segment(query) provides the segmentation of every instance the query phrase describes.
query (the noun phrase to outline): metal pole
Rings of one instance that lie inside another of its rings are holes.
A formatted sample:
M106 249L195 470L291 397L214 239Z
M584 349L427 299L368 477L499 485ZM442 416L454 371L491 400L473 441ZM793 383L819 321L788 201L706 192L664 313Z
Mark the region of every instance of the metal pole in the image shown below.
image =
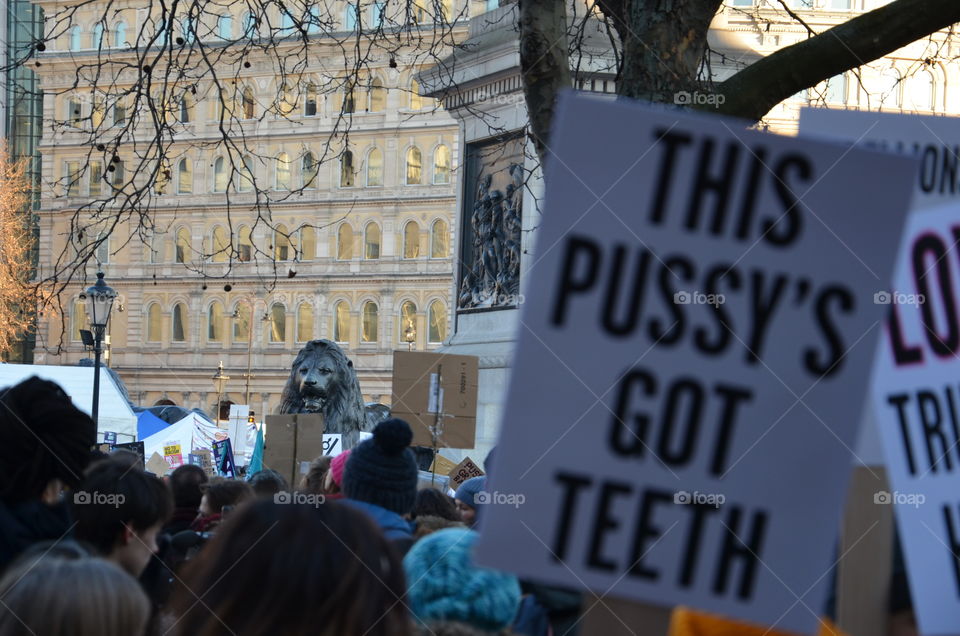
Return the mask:
M248 363L246 376L245 393L245 403L249 408L250 400L250 383L251 371L252 349L253 321L254 302L249 302L249 317L248 322L249 326L248 331Z
M101 345L102 333L100 329L95 327L95 337L94 352L95 356L94 379L93 391L92 414L92 419L98 427L99 393L100 360L101 354Z
M436 471L436 460L438 452L438 441L440 434L442 406L440 400L440 395L442 379L442 365L438 365L437 370L437 382L435 392L435 404L436 408L434 424L432 428L432 436L433 456L432 467L431 486L435 485Z

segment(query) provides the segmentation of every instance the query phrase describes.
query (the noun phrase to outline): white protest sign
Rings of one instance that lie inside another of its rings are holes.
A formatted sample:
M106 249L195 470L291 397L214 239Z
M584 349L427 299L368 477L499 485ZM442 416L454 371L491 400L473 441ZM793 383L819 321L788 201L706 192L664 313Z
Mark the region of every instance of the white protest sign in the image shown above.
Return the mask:
M328 456L335 456L343 451L342 444L342 434L323 434L322 446L323 450L323 455Z
M228 434L231 440L234 456L239 465L245 465L249 424L248 422L249 414L249 405L231 405L230 408L228 426Z
M543 582L587 587L599 593L669 606L681 603L786 630L811 632L826 595L859 413L865 394L882 307L872 303L878 280L887 280L909 198L914 162L905 158L744 130L740 122L570 96L561 99L548 165L546 204L529 281L490 493L491 502L524 498L524 505L487 505L478 553L479 562Z

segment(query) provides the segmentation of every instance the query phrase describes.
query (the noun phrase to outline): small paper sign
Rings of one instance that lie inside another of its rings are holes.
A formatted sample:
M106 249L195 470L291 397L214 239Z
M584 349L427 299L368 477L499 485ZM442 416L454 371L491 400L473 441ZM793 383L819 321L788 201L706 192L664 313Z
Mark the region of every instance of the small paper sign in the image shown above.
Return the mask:
M458 488L462 483L471 478L484 475L485 474L468 456L449 472L449 477L451 488Z
M342 434L323 434L323 456L336 456L343 450L342 443Z
M117 440L117 433L108 431L104 433L104 443L109 444L116 444Z
M164 459L171 468L175 468L183 464L183 457L181 448L181 444L176 444L164 445Z
M235 477L235 467L231 443L230 439L214 442L213 446L214 462L217 474L221 476L231 478Z
M153 454L147 462L145 468L146 472L149 472L159 476L167 473L169 469L167 462L164 459L158 452L154 452Z

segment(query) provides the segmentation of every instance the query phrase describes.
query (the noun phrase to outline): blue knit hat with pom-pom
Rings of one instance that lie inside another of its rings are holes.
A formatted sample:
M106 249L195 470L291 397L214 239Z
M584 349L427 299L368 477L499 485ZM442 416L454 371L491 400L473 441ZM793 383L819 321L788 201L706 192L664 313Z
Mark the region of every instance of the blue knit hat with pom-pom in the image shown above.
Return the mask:
M371 437L353 448L344 470L342 490L348 498L377 505L402 515L411 511L415 502L418 483L418 467L413 452L409 448L413 435L409 425L405 421L394 418L379 423L375 428Z
M408 597L414 617L425 623L436 621L454 621L468 624L482 630L499 631L509 626L515 618L521 599L520 583L513 575L475 565L472 553L478 534L469 529L451 528L435 532L418 541L405 556L403 563L408 582Z

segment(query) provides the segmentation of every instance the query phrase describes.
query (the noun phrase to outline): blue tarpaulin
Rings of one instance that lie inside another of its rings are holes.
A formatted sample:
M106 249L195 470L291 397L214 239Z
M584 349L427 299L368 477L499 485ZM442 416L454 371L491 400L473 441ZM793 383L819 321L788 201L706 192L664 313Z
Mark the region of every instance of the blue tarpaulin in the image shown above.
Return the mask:
M171 425L148 411L144 411L137 414L138 422L137 431L138 429L138 439L142 440Z

